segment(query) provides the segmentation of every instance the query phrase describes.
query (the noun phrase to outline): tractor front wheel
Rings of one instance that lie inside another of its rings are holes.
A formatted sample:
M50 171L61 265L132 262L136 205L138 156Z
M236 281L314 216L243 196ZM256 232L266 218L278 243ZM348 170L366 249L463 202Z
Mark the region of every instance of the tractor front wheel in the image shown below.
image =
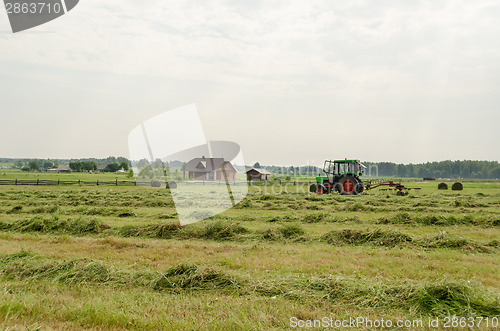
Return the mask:
M320 185L318 186L317 186L316 190L316 194L321 195L325 193L326 193L326 191L324 187L325 186Z
M309 191L312 193L316 193L318 186L315 184L311 184L313 185L310 185Z

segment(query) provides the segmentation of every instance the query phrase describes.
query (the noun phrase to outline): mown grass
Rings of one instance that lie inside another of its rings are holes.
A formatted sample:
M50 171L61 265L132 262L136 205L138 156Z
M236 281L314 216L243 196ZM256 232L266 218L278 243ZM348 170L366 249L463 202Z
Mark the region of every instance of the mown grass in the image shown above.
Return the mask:
M4 328L24 326L71 329L90 328L177 329L246 329L287 328L291 316L306 318L361 316L392 318L418 318L432 316L495 316L499 315L500 187L497 183L466 183L464 191L440 191L431 183L405 197L397 197L388 191L374 191L354 198L332 195L318 196L292 192L262 193L260 187L252 187L248 197L236 207L209 220L184 227L179 226L174 205L167 191L128 187L0 187L0 290L0 324ZM48 312L42 309L44 302L56 307Z
M11 223L0 223L0 230L24 233L43 233L79 235L115 236L182 240L199 239L222 241L230 240L249 241L261 240L282 241L292 239L296 242L325 241L333 245L371 245L389 247L402 246L411 247L461 249L491 253L499 246L496 240L480 243L459 237L454 237L442 232L434 236L415 237L404 233L392 231L387 232L380 229L366 231L350 229L334 230L320 236L310 236L300 223L286 223L277 227L271 227L263 231L253 231L236 221L223 219L207 222L203 225L182 228L177 222L162 223L143 225L130 225L118 227L112 227L103 223L97 219L90 219L62 220L58 217L46 218L36 216L30 219L22 220Z
M279 296L291 300L324 300L334 302L341 302L358 307L389 308L415 312L435 316L463 315L468 316L497 316L500 312L499 298L490 293L474 291L469 285L444 280L436 284L408 285L391 286L384 284L365 284L361 281L348 280L337 277L328 276L316 278L291 277L260 280L237 277L211 267L185 263L173 266L163 273L157 274L150 271L131 271L107 265L100 261L82 259L56 262L44 259L25 251L0 258L0 273L5 280L22 280L32 282L42 280L48 280L67 285L88 284L96 284L113 286L142 287L157 291L170 291L176 293L180 291L210 291L214 290L235 295L258 295L275 297Z

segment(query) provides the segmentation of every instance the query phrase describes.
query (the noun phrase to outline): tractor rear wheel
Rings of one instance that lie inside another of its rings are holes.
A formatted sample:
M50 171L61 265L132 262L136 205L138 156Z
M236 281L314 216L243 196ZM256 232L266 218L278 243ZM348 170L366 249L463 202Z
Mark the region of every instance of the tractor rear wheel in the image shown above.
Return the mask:
M348 175L340 178L339 183L339 190L340 194L345 195L354 195L358 193L357 186L358 186L358 182L354 176Z

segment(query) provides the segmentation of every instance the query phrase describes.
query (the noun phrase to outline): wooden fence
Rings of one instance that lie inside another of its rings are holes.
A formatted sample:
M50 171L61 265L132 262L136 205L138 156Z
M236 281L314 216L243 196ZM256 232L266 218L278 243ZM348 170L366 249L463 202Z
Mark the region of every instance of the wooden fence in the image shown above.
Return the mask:
M54 180L32 179L27 180L13 179L11 180L0 180L0 185L25 186L69 186L73 185L90 186L154 186L154 181L148 181L144 182L140 181L127 181L123 180L103 181L98 180L94 181L75 180L71 181L67 180ZM249 182L243 181L229 181L229 184L234 185L248 185L258 186L262 185L266 186L279 184L284 185L301 185L306 184L310 185L313 182L300 182L292 181L280 183L271 181L253 181ZM226 181L182 181L180 182L176 182L177 185L226 185Z
M117 180L113 181L98 181L100 180L92 181L85 181L79 180L75 181L61 180L44 180L40 179L32 180L22 180L16 179L14 180L0 180L0 185L26 185L34 186L41 185L45 186L70 185L100 186L108 185L119 186L134 186L144 184L151 184L149 183L142 183L134 181L121 181Z

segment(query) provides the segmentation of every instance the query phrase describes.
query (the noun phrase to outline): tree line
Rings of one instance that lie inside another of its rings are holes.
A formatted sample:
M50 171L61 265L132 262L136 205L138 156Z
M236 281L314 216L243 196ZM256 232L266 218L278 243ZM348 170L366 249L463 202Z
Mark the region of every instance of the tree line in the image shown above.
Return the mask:
M68 164L70 169L75 172L92 171L96 171L98 168L98 164L106 164L107 166L101 171L108 172L115 172L122 169L128 172L129 168L129 160L123 157L109 157L105 159L91 159L69 160L65 160L59 159L55 160L47 159L0 159L3 162L12 162L15 168L28 172L32 172L47 171L47 170L57 168L61 165Z
M73 161L69 163L69 168L73 171L77 172L88 171L94 171L98 169L98 168L97 164L93 161ZM114 172L118 171L122 169L126 171L130 170L129 169L129 163L124 161L120 163L116 162L111 163L106 166L103 170L105 172Z
M439 162L430 162L418 164L399 164L391 162L362 162L367 166L366 175L385 177L420 178L426 177L447 178L497 179L500 179L500 163L496 161L474 161L470 160L458 161L452 161L448 160ZM0 162L12 162L16 168L26 171L45 171L49 169L56 168L61 164L69 164L72 171L93 171L97 170L97 164L104 163L109 165L102 171L111 172L115 172L121 169L129 171L129 160L123 157L109 157L105 159L56 160L24 159L0 159ZM321 173L321 169L315 166L291 166L287 167L279 166L265 166L257 162L252 167L265 169L275 175L308 176L315 176ZM184 177L185 167L185 163L178 161L172 161L161 166L165 168L167 173L174 173L179 177ZM138 166L139 169L143 169L148 162L147 160L140 160ZM145 173L142 175L150 175ZM162 162L158 160L155 162Z
M367 174L372 176L387 177L416 178L430 177L443 178L460 178L483 179L500 179L500 164L496 161L474 161L470 160L458 161L429 162L420 164L399 164L388 162L379 162L381 163L368 162L364 163L368 168L366 170Z

